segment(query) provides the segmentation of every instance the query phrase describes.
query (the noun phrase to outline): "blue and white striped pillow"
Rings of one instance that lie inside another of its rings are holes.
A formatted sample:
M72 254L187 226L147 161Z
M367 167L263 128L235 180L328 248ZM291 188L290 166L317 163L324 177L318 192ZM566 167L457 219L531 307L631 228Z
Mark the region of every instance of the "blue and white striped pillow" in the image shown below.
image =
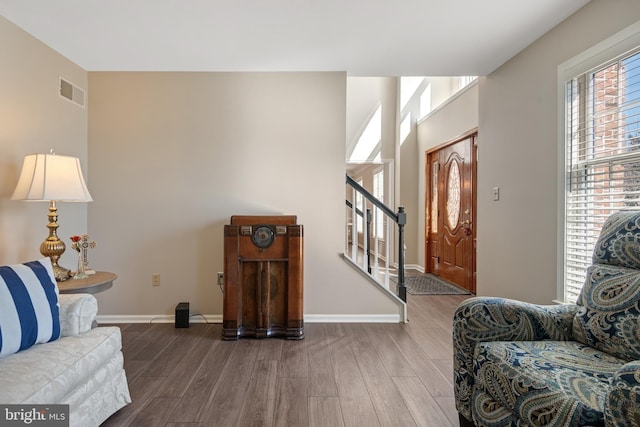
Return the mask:
M49 257L39 260L21 264L0 267L0 358L28 348L37 343L43 343L55 340L60 337L60 328L58 294L58 288L56 284L51 263Z

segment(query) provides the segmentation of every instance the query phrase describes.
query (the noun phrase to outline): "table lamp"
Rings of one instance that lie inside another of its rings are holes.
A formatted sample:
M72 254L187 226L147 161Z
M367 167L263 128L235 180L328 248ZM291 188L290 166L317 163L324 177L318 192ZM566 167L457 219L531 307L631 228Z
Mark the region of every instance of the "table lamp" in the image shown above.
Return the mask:
M49 237L40 245L40 252L51 259L56 280L63 281L69 278L70 271L58 265L58 260L65 250L65 244L57 237L58 219L56 202L90 202L92 199L84 180L79 159L74 157L56 155L52 152L51 154L34 154L25 156L19 179L11 199L15 200L36 201L50 201L48 220Z

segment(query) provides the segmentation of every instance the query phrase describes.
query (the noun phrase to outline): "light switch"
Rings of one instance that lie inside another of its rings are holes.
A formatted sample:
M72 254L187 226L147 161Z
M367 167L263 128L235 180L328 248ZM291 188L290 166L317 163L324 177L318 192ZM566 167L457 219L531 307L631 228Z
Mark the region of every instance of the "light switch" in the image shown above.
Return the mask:
M498 187L493 187L492 191L493 197L493 201L499 201L500 199L500 188Z

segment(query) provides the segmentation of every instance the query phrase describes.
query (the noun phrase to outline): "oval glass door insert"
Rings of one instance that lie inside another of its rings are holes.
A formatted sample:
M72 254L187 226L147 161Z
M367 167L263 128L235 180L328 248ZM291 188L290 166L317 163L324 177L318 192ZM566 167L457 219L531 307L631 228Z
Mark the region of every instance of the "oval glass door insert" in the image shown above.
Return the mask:
M454 229L457 227L460 215L461 202L460 195L460 182L461 184L460 172L457 161L453 161L449 170L447 182L447 215L449 227L450 229Z

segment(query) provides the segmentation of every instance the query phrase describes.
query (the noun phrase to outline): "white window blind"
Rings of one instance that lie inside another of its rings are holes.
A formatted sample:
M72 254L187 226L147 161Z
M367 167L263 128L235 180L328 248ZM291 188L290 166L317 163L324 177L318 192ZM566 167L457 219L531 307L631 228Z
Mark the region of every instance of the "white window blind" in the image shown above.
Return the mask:
M566 87L566 173L564 298L566 302L575 302L585 280L587 267L591 264L592 252L603 223L608 216L616 211L640 209L640 48L567 81Z

